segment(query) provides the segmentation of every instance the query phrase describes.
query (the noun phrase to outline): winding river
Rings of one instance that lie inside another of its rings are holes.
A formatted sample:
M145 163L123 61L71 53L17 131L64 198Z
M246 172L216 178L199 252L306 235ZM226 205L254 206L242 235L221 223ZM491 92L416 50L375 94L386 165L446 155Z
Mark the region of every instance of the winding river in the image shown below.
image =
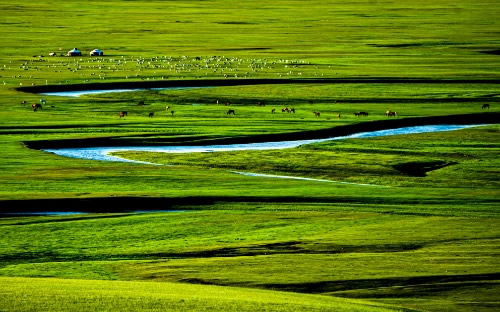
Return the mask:
M137 146L103 147L70 148L44 149L44 151L67 157L91 160L129 162L156 165L152 163L131 160L112 155L113 153L127 151L150 152L177 153L189 153L212 152L260 150L285 149L298 147L304 145L329 141L356 138L366 138L407 134L414 134L434 132L450 131L473 127L483 126L479 124L474 125L433 125L417 126L357 133L345 136L318 139L300 140L238 144L217 145L195 146Z
M154 163L138 161L127 159L113 155L114 153L126 151L147 152L180 153L199 153L232 151L263 150L295 148L304 145L336 140L356 138L366 138L407 134L414 134L434 132L450 131L473 127L481 126L485 124L462 125L456 124L443 124L439 125L428 125L405 127L367 132L362 132L344 136L316 139L253 143L239 144L215 145L191 146L137 146L105 147L65 148L43 149L44 151L56 154L60 156L90 160L103 161L125 162L152 165L160 165ZM57 92L43 92L43 94L71 97L77 97L82 95L102 93L138 91L148 89L178 89L189 88L210 87L214 86L205 82L201 84L187 85L149 86L149 88L140 89L135 87L131 88L108 88L104 90L66 90L68 91L53 90ZM234 173L248 176L261 177L317 181L322 182L351 183L335 181L297 177L230 171ZM253 84L257 81L240 81L233 84ZM408 83L405 81L397 81L400 83ZM131 87L127 83L122 86ZM274 79L273 83L278 83ZM309 84L313 81L307 81Z

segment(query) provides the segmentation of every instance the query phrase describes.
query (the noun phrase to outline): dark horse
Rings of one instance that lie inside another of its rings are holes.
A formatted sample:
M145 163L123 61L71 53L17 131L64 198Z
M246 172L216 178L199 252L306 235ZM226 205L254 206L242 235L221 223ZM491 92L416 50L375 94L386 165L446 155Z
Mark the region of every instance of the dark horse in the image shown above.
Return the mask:
M36 112L38 109L42 109L42 105L37 103L33 103L32 106L34 112Z
M228 115L232 114L235 115L235 111L233 110L228 110L227 112L227 116Z
M483 104L482 107L482 109L489 109L490 107L490 105L488 104Z
M120 116L119 114L120 118L124 117L128 115L126 111L124 111L120 112Z

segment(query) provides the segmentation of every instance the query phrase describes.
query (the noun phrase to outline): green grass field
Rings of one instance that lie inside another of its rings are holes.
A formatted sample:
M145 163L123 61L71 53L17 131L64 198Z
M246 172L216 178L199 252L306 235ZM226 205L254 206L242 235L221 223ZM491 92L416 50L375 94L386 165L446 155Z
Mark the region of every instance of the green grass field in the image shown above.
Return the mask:
M499 237L500 111L499 5L495 0L423 1L246 1L239 3L226 0L194 1L24 1L0 0L0 212L90 210L85 214L43 215L3 215L0 219L0 311L223 311L497 311L500 307ZM360 129L444 120L467 124L467 118L486 125L457 131L323 142L284 150L181 154L121 152L117 156L161 165L110 162L65 158L39 149L53 146L196 144L263 141L267 138L291 139L353 127ZM197 83L216 80L229 86L134 91L67 97L23 92L19 87L61 87L115 83ZM319 179L328 182L245 176L233 171ZM80 58L63 56L76 46L84 53ZM280 83L233 85L249 79ZM103 57L90 57L88 53L97 47L105 52ZM398 117L387 120L386 110L397 111ZM47 100L35 113L31 104ZM284 107L294 108L296 113L282 113ZM366 118L353 115L361 111L369 113Z

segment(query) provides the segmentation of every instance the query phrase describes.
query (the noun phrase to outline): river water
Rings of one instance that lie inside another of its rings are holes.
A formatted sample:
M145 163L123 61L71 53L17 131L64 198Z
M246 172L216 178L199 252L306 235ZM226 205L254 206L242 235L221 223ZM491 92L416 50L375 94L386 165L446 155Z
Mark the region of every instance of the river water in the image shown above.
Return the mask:
M194 146L137 146L103 147L69 148L48 149L44 149L44 151L67 157L92 160L107 161L130 162L146 164L153 164L151 163L131 160L112 155L112 153L126 151L149 152L178 153L222 152L227 151L268 150L293 148L304 145L329 141L356 138L366 138L407 134L414 134L435 132L450 131L480 126L483 125L427 125L425 126L417 126L357 133L346 136L333 137L329 138L302 140L254 143L218 145Z

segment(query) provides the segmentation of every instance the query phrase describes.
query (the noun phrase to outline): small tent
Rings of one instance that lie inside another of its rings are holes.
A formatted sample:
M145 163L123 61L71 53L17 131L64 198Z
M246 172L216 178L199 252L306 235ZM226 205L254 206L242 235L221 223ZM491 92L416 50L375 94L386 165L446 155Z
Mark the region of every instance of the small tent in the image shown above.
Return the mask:
M67 55L70 56L81 56L81 52L76 48L73 48L75 49L70 50Z
M90 52L90 56L103 56L103 52L102 51L98 49L95 49Z

